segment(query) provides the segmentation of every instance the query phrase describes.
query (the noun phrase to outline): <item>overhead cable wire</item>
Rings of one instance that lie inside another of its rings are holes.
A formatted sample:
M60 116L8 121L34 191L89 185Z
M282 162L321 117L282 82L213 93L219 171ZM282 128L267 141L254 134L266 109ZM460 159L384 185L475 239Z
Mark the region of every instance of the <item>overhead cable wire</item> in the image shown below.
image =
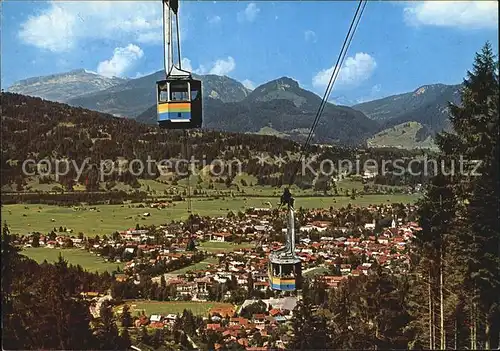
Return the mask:
M328 102L328 98L341 69L344 60L347 53L353 37L359 24L363 12L366 6L367 2L366 0L360 0L354 16L351 22L348 32L344 41L336 63L333 67L333 71L321 102L306 140L302 148L299 159L290 179L289 186L293 185L303 157L307 154L307 150L313 137L315 129L318 123L326 105Z

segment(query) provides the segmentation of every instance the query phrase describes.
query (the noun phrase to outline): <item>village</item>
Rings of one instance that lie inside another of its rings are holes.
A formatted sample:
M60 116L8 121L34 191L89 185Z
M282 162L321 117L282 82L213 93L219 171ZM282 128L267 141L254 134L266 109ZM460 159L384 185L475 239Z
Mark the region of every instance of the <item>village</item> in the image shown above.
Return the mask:
M284 216L266 208L250 208L246 212L214 218L191 216L187 222L173 222L162 226L145 228L137 227L94 238L64 234L34 235L21 236L19 244L25 247L33 246L35 236L38 246L49 248L78 248L89 251L109 262L123 263L123 270L113 273L118 283L140 285L148 278L156 286L164 286L169 293L157 299L165 301L227 302L229 307L207 308L208 313L204 314L205 328L220 334L224 340L236 342L247 350L265 350L270 344L270 336L279 328L286 328L301 294L270 290L267 268L269 253L283 245L285 228ZM414 220L415 205L381 205L360 208L354 207L335 209L297 210L297 238L296 253L302 261L302 271L305 279L319 279L327 289L335 289L345 280L371 274L377 266L399 275L409 269L411 244L416 232L422 229ZM136 313L134 327L171 328L178 315L171 313ZM106 300L120 300L119 315L128 299L114 296L113 292L89 292L84 295L93 301L92 314L99 316L99 304ZM287 334L272 343L279 348L286 347Z

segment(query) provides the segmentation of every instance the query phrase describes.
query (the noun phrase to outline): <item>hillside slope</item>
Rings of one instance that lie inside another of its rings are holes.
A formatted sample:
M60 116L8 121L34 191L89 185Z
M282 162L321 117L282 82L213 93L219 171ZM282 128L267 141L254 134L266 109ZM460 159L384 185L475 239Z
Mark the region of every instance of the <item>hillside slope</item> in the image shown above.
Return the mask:
M17 93L42 98L48 100L60 102L65 102L76 97L101 91L121 84L128 80L116 77L108 78L83 69L79 69L64 73L30 78L16 82L7 89L7 92Z
M376 134L367 140L367 145L370 147L385 148L396 147L394 148L413 149L436 149L437 147L434 143L432 137L426 127L417 122L406 122L386 129Z
M389 128L407 122L415 121L427 127L432 134L449 128L448 115L448 101L459 105L460 101L460 85L454 85L434 84L423 86L412 92L396 95L356 105L353 108L362 112L371 119L381 122L383 129Z
M44 159L51 160L51 167L55 167L56 160L69 159L72 163L70 172L61 176L60 184L70 184L77 178L81 184L90 179L95 181L98 176L97 172L103 160L113 161L116 169L122 169L117 162L136 160L140 160L145 168L149 160L177 160L184 152L183 131L166 131L131 120L119 118L67 105L11 93L2 93L2 163L1 170L2 184L9 184L31 178L21 171L23 161L30 158L37 162ZM281 154L298 153L300 146L292 141L271 136L251 135L210 131L198 131L190 134L189 140L192 157L209 165L215 159L224 160L239 159L242 163L242 171L258 176L264 171L267 175L279 172L279 167L271 165L259 165L255 156L265 153L271 157ZM161 175L158 167L152 166L152 175L145 169L136 176L131 173L133 169L130 165L119 173L106 177L106 181L131 182L134 178L154 179ZM74 165L82 167L83 171L78 178L78 172ZM226 169L221 174L225 174L230 171Z

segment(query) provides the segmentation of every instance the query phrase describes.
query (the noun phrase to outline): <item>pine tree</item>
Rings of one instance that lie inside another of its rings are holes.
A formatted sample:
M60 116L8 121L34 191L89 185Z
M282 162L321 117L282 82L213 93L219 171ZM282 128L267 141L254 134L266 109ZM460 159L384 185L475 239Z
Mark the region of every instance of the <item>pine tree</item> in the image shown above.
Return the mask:
M142 326L140 334L139 339L140 342L145 344L148 345L150 344L150 335L149 335L147 330L146 327Z
M191 238L190 238L187 244L186 251L194 251L196 248L194 240Z
M163 343L164 342L164 338L163 331L159 329L156 329L152 339L151 342L152 345L155 349L160 347Z
M311 300L305 295L303 300L299 301L294 311L294 317L292 324L294 336L290 343L293 350L304 350L327 349L331 348L331 341L329 333L327 333L327 322L325 317L317 314Z
M499 169L498 99L499 89L498 64L490 44L486 43L480 52L476 54L473 70L468 72L461 91L461 106L450 104L450 120L454 131L441 133L436 136L436 141L444 157L450 162L461 159L481 161L478 170L480 175L470 173L473 168L470 164L466 164L463 170L468 173L455 174L447 180L448 185L441 184L441 190L432 189L421 204L421 214L423 234L419 239L430 244L427 252L420 252L430 261L434 274L429 274L433 288L437 285L439 289L431 289L431 295L438 297L439 307L435 306L433 313L439 312L441 336L441 345L475 348L482 347L489 348L498 347L498 337L500 326L500 270L500 237L498 221L499 215ZM440 194L440 204L447 202L442 208L435 205L439 191L450 192L449 197ZM464 328L469 328L468 345L464 343L463 334ZM442 223L431 223L432 213L438 213L437 219ZM448 207L447 199L453 199L453 206L448 209L445 216L444 209ZM468 317L469 322L467 327L461 319L465 313ZM446 339L445 330L451 331L452 337ZM442 224L446 218L449 225L445 229ZM450 338L454 343L447 342Z
M125 303L121 316L121 321L122 327L127 328L132 327L133 325L133 320L130 311L129 306L126 304Z
M99 324L97 330L97 336L100 342L100 348L108 350L119 350L123 342L119 335L118 330L111 306L106 300L102 305L100 311L100 319Z
M122 349L128 349L132 344L129 332L127 328L124 328L121 334L122 345L123 345Z

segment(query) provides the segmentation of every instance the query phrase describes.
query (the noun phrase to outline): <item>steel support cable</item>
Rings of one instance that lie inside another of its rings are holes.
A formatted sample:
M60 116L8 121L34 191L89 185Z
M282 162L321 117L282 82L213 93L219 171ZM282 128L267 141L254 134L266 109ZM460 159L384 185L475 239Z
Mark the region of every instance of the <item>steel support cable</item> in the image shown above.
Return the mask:
M181 61L182 63L181 54L181 48L180 39L179 22L179 18L177 12L175 15L176 19L176 23L177 39L178 58L179 69L183 70L182 69L182 66Z
M301 152L296 166L290 178L289 187L293 185L300 166L303 156L307 154L307 149L312 139L313 134L326 105L328 102L328 98L340 71L342 65L360 21L362 14L367 3L366 0L360 0L357 8L352 20L347 34L338 57L325 92L311 127L307 138L301 149ZM282 206L281 202L278 208L278 213ZM260 245L258 241L256 245Z
M321 102L307 138L302 148L299 159L290 179L289 186L293 185L303 157L307 154L307 149L309 146L316 127L320 119L322 113L325 107L328 102L328 98L335 82L337 78L353 37L358 26L363 12L366 5L366 0L360 0L354 16L350 25L349 30L343 43L342 48L335 65L324 95Z
M335 65L324 95L321 102L317 112L314 120L307 139L305 145L307 145L311 142L315 129L323 111L325 106L328 102L328 98L332 88L335 82L348 49L352 40L352 38L359 22L362 12L360 13L360 9L363 4L366 5L366 1L360 0L354 16L352 20L347 34L342 46L339 56ZM360 15L358 17L358 12Z

